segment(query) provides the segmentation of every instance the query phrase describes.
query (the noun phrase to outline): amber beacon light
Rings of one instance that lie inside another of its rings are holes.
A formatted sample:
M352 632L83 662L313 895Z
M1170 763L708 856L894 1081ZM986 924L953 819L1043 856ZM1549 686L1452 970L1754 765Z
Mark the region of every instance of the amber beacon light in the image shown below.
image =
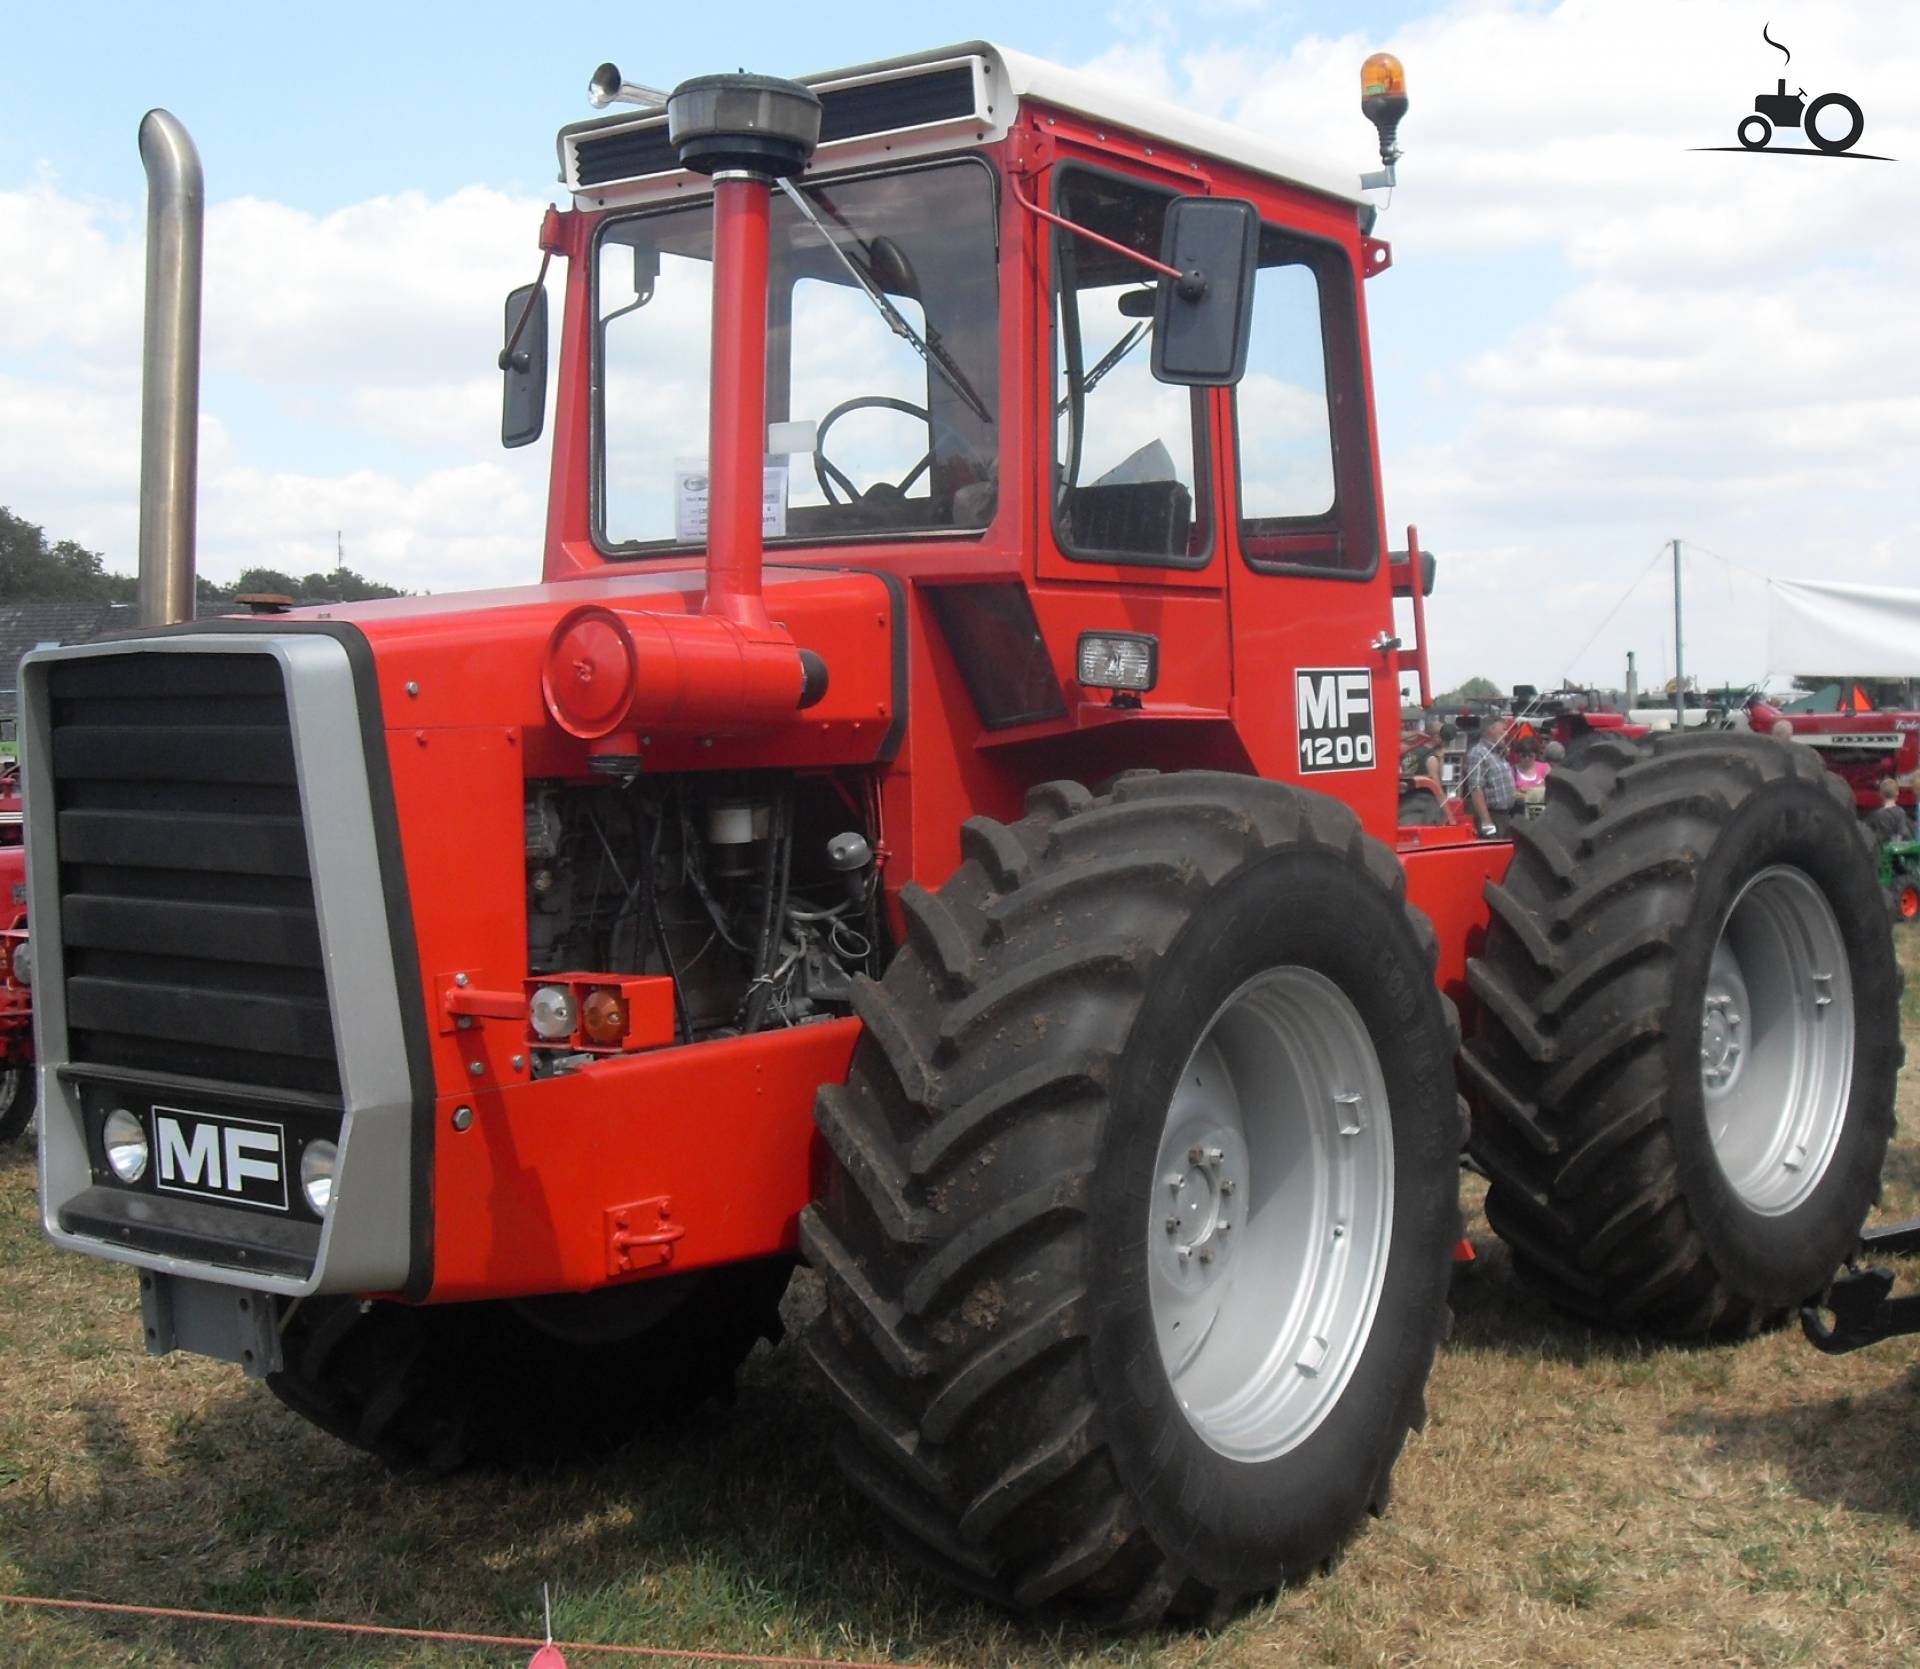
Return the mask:
M1397 142L1397 126L1409 109L1404 68L1394 55L1382 52L1368 56L1361 69L1361 110L1378 130L1383 171L1363 176L1363 188L1394 185L1394 165L1402 154Z

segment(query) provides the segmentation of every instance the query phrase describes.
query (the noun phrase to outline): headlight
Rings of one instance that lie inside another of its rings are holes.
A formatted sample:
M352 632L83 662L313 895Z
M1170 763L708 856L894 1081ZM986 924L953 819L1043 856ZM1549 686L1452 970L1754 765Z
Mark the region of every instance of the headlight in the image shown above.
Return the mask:
M543 985L535 991L529 1002L529 1023L537 1036L550 1041L570 1038L578 1025L578 1010L572 992L563 985Z
M19 984L31 986L32 961L30 941L22 940L12 956L12 976Z
M311 1209L318 1215L324 1215L330 1205L337 1162L337 1147L333 1141L319 1139L307 1143L302 1153L299 1169L302 1190Z
M102 1139L108 1166L118 1180L126 1184L135 1183L145 1173L150 1157L149 1142L145 1127L135 1115L123 1108L114 1108L107 1116L103 1126Z

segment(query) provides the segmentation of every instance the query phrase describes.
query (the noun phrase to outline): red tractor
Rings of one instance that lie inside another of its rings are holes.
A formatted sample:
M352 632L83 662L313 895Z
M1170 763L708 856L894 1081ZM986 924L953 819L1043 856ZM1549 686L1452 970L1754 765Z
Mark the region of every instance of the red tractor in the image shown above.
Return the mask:
M560 132L569 206L546 215L539 246L564 272L543 579L524 587L189 625L29 656L22 676L39 963L44 1221L61 1246L139 1269L148 1343L237 1361L304 1417L400 1466L609 1446L727 1386L803 1257L823 1280L826 1312L808 1336L851 1483L920 1560L1003 1602L1131 1622L1214 1613L1323 1563L1385 1499L1446 1324L1463 1142L1493 1177L1489 1212L1526 1270L1580 1314L1686 1337L1745 1332L1816 1292L1852 1245L1878 1184L1899 1050L1890 930L1848 807L1809 754L1750 734L1597 745L1512 844L1398 822L1394 746L1401 672L1425 671L1424 577L1386 546L1363 294L1391 265L1358 180L1215 122L974 42L807 79L706 76L662 99L603 69L595 93L639 105ZM190 482L191 283L198 165L179 125L156 113L142 137L156 183L148 409L167 416L161 482ZM506 441L540 434L549 346L543 287L505 305ZM191 502L152 485L147 595L186 612ZM1391 175L1400 68L1374 60L1367 95Z
M0 1144L16 1139L27 1129L36 1103L31 998L31 958L28 946L23 818L17 766L9 762L0 768L0 925L0 1000Z

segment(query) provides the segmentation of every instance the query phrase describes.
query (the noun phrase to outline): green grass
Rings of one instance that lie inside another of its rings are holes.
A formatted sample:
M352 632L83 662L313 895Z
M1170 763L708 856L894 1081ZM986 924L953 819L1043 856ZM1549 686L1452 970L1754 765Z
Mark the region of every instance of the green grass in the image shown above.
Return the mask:
M1594 1333L1562 1322L1519 1283L1476 1214L1471 1228L1482 1257L1456 1281L1457 1328L1433 1376L1430 1422L1402 1457L1392 1511L1366 1529L1334 1571L1292 1589L1216 1634L1171 1632L1127 1639L1015 1622L922 1579L890 1556L869 1514L844 1491L821 1442L827 1414L791 1343L752 1359L733 1408L708 1410L677 1431L645 1433L600 1467L534 1475L402 1480L303 1425L233 1369L141 1353L133 1277L115 1266L54 1254L39 1234L28 1154L0 1156L0 1587L15 1591L499 1633L537 1633L542 1582L553 1585L555 1633L581 1639L954 1665L1264 1666L1701 1664L1812 1665L1920 1661L1920 1373L1913 1340L1828 1360L1789 1330L1736 1348L1679 1349ZM510 1652L23 1613L0 1620L0 1665L504 1665L525 1660ZM1888 1168L1888 1215L1920 1215L1920 1074L1902 1075L1902 1134ZM1920 1041L1920 977L1905 998L1908 1037ZM1908 973L1920 973L1920 932L1900 935ZM798 1318L816 1298L804 1280L790 1302Z

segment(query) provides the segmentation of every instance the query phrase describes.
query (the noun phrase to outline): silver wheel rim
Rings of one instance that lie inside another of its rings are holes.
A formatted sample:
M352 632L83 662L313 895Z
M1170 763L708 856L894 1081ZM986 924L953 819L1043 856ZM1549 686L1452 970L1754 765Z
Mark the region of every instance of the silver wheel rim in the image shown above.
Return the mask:
M1311 969L1289 966L1263 972L1237 989L1212 1017L1180 1074L1159 1147L1147 1222L1151 1311L1163 1365L1189 1423L1211 1448L1238 1461L1257 1462L1286 1453L1313 1433L1341 1399L1370 1334L1389 1260L1393 1207L1392 1129L1380 1063L1360 1013L1332 981Z
M1853 1064L1854 1004L1845 946L1833 910L1816 884L1803 871L1779 864L1758 872L1740 892L1726 918L1711 960L1701 1022L1701 1080L1714 1156L1741 1201L1761 1215L1782 1215L1799 1207L1825 1176L1845 1124Z

